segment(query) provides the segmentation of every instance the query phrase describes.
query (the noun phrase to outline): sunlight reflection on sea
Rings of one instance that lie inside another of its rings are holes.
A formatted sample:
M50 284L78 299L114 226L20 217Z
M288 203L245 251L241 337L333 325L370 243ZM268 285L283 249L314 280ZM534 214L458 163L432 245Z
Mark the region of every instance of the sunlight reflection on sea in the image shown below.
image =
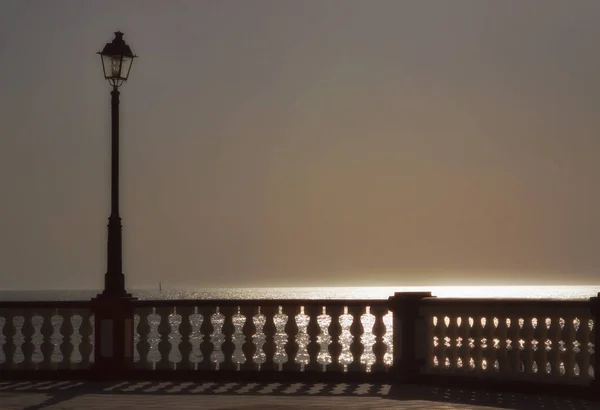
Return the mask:
M163 284L163 290L132 290L133 295L139 299L154 300L199 299L385 299L397 292L431 291L434 296L445 298L523 298L546 299L586 299L596 295L600 290L600 286L432 286L410 287L323 287L313 288L309 287L267 288L209 288L205 289L195 288L179 289ZM53 290L49 291L0 291L0 300L6 301L29 300L86 300L96 295L100 290Z

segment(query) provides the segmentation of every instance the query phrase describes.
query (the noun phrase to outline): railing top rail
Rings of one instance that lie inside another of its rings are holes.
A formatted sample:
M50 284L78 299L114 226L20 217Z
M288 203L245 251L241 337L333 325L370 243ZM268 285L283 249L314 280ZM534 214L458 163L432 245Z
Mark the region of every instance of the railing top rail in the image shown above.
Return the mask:
M590 306L590 299L540 299L518 298L440 298L432 297L421 299L422 306L448 306L457 307L462 306L483 307L504 307L525 306L534 308L551 307L578 308L586 308Z
M91 301L88 300L84 301L78 300L80 301L0 301L0 309L30 309L34 308L41 309L64 309L87 308L91 308Z
M346 306L350 307L357 306L389 306L389 299L201 299L197 300L191 299L178 300L172 299L166 300L162 299L158 300L136 300L132 302L135 307L154 307L177 306L288 306L292 305L299 306L312 306L316 305L323 306Z

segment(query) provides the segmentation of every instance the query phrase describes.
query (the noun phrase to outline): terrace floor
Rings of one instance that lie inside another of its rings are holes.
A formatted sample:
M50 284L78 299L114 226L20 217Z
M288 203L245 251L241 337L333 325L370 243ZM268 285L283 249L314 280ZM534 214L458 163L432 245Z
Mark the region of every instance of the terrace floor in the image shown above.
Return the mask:
M248 410L301 409L374 409L491 410L495 409L600 410L600 402L564 398L431 387L407 385L392 386L384 384L264 383L141 382L97 383L71 381L55 382L6 382L0 382L0 409L84 409L88 410L103 409L164 409L175 408L179 410L194 409Z

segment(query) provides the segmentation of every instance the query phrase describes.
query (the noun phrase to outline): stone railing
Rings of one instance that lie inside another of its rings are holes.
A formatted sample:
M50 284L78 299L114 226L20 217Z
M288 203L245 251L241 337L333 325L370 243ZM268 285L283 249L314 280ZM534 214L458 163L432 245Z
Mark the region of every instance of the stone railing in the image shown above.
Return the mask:
M185 379L230 378L292 380L384 380L392 382L457 384L469 388L495 385L512 389L533 388L571 391L578 389L575 394L600 394L600 385L596 376L600 363L596 350L599 337L600 298L576 301L517 299L440 299L424 293L398 293L386 300L137 300L127 297L77 302L0 302L0 379L28 378Z
M589 301L554 301L505 299L501 300L427 298L421 302L420 314L424 319L427 327L426 346L426 364L422 372L429 374L458 375L483 378L563 384L588 385L595 377L595 357L596 341L594 329L595 323L591 313Z
M90 308L90 301L77 302L66 301L64 302L0 302L0 374L4 370L88 369L94 360L94 316Z
M260 301L244 300L181 300L177 301L135 301L134 347L134 364L137 369L165 369L283 371L356 372L385 372L393 363L393 317L386 300L264 300Z

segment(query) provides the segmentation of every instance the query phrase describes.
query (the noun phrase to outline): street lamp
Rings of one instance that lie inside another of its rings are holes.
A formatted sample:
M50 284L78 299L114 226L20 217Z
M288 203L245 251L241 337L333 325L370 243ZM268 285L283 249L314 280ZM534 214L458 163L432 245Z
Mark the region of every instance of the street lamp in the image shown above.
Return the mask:
M101 56L104 76L112 86L111 97L111 212L109 216L107 250L107 271L105 275L105 284L102 297L128 297L124 284L124 275L122 271L122 227L119 212L119 93L119 88L128 78L134 60L137 56L132 53L131 48L123 41L123 32L117 31L112 42L106 44L102 51L97 53Z

